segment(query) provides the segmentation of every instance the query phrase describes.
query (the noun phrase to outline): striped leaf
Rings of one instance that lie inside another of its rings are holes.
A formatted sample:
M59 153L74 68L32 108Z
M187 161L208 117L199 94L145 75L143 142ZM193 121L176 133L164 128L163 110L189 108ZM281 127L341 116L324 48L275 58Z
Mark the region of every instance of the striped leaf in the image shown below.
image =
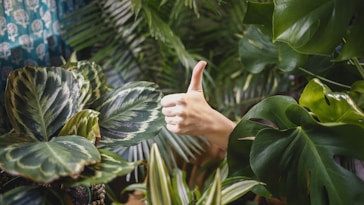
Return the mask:
M16 133L24 133L40 141L48 141L53 134L62 127L69 117L76 113L79 107L79 96L80 88L74 74L59 67L26 67L13 71L9 74L8 83L5 92L5 104L9 119Z
M68 121L61 130L59 134L57 135L61 136L70 135L75 135L82 136L86 138L94 144L95 144L101 139L99 126L98 121L98 117L99 113L96 111L88 109L80 111L76 114L70 119Z
M65 196L61 196L50 189L46 187L40 186L21 186L16 188L15 188L10 191L5 193L4 195L0 195L0 204L13 205L44 205L48 204L57 205L64 205L64 202L68 199L70 203L71 198L65 198Z
M93 164L101 160L99 152L93 144L85 138L78 136L69 136L55 137L46 142L40 142L22 134L11 133L0 137L0 167L8 173L25 177L41 183L49 183L61 177L68 176L75 178L79 176L79 175L86 165Z
M172 199L173 195L171 186L172 187L169 174L158 149L157 145L153 143L151 150L151 156L150 156L148 173L147 188L148 192L147 193L148 204L156 205L160 204L167 205L172 205Z
M110 151L103 149L98 149L101 154L101 162L95 164L87 167L85 171L81 175L78 181L77 181L71 185L84 185L88 186L92 184L100 184L109 182L118 176L123 176L133 171L136 167L142 163L142 161L129 162L125 160L118 155Z
M106 82L106 78L103 72L103 71L102 67L94 62L86 61L79 61L75 63L68 63L62 66L67 70L69 70L80 74L86 79L89 84L89 86L88 91L86 96L84 96L83 101L86 105L87 107L89 106L94 102L101 97L102 93L107 92L108 88Z
M108 146L117 146L121 145L126 146L134 145L144 140L154 136L161 129L163 120L160 110L160 102L162 94L155 84L141 81L127 84L103 96L96 106L95 109L100 112L99 122L102 136L104 140L100 142L108 144Z

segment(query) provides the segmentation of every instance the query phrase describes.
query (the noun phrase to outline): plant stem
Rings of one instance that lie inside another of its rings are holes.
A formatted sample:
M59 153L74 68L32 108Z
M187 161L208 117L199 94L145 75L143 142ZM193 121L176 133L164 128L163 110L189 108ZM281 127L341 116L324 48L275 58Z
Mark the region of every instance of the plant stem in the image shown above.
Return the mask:
M310 75L319 79L328 83L330 83L334 85L335 85L349 89L352 87L347 85L346 85L330 80L321 76L315 74L301 67L299 67L299 71L300 70Z
M359 61L358 58L355 57L350 60L354 63L354 64L358 70L358 71L361 75L364 80L364 70Z

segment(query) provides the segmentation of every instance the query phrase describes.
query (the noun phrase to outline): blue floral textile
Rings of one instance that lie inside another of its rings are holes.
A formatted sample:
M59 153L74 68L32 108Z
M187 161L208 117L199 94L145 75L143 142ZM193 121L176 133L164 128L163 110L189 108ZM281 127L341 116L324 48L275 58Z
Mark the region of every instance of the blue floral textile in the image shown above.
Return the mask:
M82 0L0 0L0 130L5 128L6 115L3 105L4 91L7 77L10 71L27 65L48 66L55 65L53 66L62 65L62 59L67 59L71 53L71 49L62 41L60 34L60 25L59 20L67 14L73 11L84 4Z

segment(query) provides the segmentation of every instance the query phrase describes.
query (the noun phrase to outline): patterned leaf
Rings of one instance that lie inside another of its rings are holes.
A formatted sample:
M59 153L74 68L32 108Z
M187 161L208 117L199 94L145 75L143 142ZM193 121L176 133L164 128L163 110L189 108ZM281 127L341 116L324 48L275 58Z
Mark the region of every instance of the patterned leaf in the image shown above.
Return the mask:
M69 176L73 178L77 177L84 168L85 165L93 164L101 160L99 152L93 144L83 137L77 136L69 136L55 137L47 142L34 141L31 137L24 135L13 133L11 134L0 136L0 167L9 173L31 179L36 182L47 183L64 176Z
M70 119L65 125L62 129L59 134L59 136L71 135L75 135L82 136L86 138L92 142L94 144L98 142L101 139L99 126L98 123L98 117L99 113L98 112L93 110L88 109L79 112Z
M123 176L133 171L136 167L142 163L142 161L129 162L125 160L118 155L110 151L102 149L99 149L101 156L101 162L97 163L94 165L87 167L85 171L81 175L79 179L76 183L73 183L73 185L86 185L107 183L109 182L118 176Z
M15 188L10 191L6 192L4 195L0 195L0 204L13 205L43 205L47 204L58 205L63 205L66 200L72 200L69 198L62 198L49 188L41 186L22 186Z
M48 141L51 136L67 121L69 117L76 113L79 105L79 86L74 74L59 67L51 67L47 68L37 67L26 67L13 71L9 75L9 77L5 92L5 106L11 123L16 133L24 133L40 141Z
M102 93L106 92L108 89L106 82L106 78L103 72L103 71L102 67L94 62L84 61L79 61L76 63L69 63L64 65L63 67L67 70L68 70L79 73L90 83L90 86L88 92L86 97L85 95L84 101L87 106L91 105L93 102L100 98Z
M162 95L155 84L148 82L133 82L111 92L102 97L99 103L101 103L95 109L100 112L100 122L101 135L105 140L101 142L111 145L132 145L156 135L156 134L161 128L161 124L163 121L160 110L160 100Z

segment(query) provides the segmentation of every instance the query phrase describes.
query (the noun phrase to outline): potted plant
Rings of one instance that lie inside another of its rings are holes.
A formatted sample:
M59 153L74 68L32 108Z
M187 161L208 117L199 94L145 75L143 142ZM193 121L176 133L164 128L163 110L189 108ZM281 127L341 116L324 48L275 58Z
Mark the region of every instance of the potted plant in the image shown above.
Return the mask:
M75 198L75 187L84 187L88 204L92 202L92 188L97 188L119 176L124 176L136 168L142 161L127 161L120 156L110 150L112 146L124 146L133 145L145 139L155 136L161 128L161 120L159 108L161 93L154 83L140 81L127 84L119 88L112 88L107 85L101 67L93 62L85 61L81 61L74 63L68 63L60 67L44 67L28 66L11 72L8 79L5 94L5 104L12 130L0 136L0 164L2 176L8 176L7 181L2 181L0 200L0 204L41 204L45 203L60 204L83 204L80 198ZM98 191L104 196L98 199L102 202L105 198L105 190Z

